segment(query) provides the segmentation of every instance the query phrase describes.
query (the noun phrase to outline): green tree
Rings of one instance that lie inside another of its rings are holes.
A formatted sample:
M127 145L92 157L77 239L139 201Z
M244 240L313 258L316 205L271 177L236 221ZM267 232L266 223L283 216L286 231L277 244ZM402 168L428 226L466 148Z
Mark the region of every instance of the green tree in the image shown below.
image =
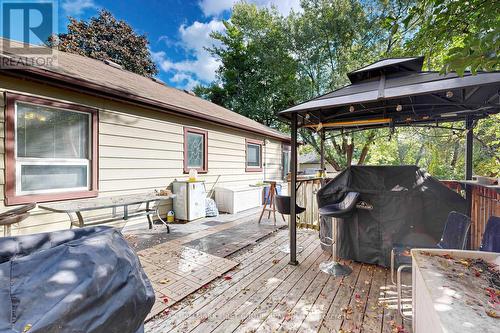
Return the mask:
M500 42L500 2L496 0L425 0L417 2L410 10L404 21L405 26L418 25L419 29L414 36L407 41L410 51L420 53L440 67L443 72L456 71L462 75L466 69L474 73L479 70L490 71L499 68L500 64L499 50Z
M302 0L302 11L283 17L273 10L263 9L243 3L235 5L231 22L226 22L227 32L212 35L222 45L211 52L220 59L222 64L218 71L218 80L207 87L197 87L195 91L198 95L270 126L287 130L286 126L276 117L276 113L293 105L346 85L348 72L380 59L388 57L426 55L425 70L472 68L471 70L490 69L491 55L498 55L497 37L494 44L488 40L498 29L498 6L493 6L491 1L472 1L470 7L463 0L362 0ZM352 164L418 164L436 176L443 178L463 178L465 133L463 124L457 123L439 128L398 128L392 133L387 129L363 131L339 131L327 133L326 148L326 161L339 171ZM500 159L499 155L500 119L495 117L477 121L475 128L474 171L479 174L495 176L499 171ZM301 131L301 139L319 153L319 135L310 131ZM452 62L456 47L469 48L466 61L461 62L460 68ZM485 53L479 65L471 65L471 59L477 58L476 51ZM472 45L479 40L481 45L479 49ZM479 19L484 14L484 23Z
M277 112L292 106L298 99L299 86L296 80L296 71L297 64L288 51L287 38L284 27L284 19L273 9L259 9L254 5L239 3L234 6L231 21L224 21L226 29L225 33L214 32L211 37L220 42L221 46L210 48L211 53L219 59L222 64L218 71L218 81L207 87L195 87L195 93L225 107L271 127L279 128L284 125L277 117Z
M303 13L290 16L288 23L292 44L290 50L300 65L298 76L305 95L302 99L308 99L348 84L347 73L379 59L397 53L404 41L403 36L412 28L399 28L412 2L408 1L369 1L363 2L351 0L310 0L302 1ZM360 165L364 164L374 141L378 134L376 130L357 132L343 131L327 136L325 143L325 160L339 171L354 163ZM301 135L305 142L311 145L319 154L320 148L319 136L310 131L304 130Z
M123 20L117 20L108 10L101 10L97 16L92 18L88 21L80 20L70 17L66 32L50 38L49 44L56 47L61 51L78 54L100 60L110 60L121 65L124 68L130 71L148 77L154 77L158 72L156 65L152 59L148 47L149 43L145 35L140 35L134 32L133 28Z

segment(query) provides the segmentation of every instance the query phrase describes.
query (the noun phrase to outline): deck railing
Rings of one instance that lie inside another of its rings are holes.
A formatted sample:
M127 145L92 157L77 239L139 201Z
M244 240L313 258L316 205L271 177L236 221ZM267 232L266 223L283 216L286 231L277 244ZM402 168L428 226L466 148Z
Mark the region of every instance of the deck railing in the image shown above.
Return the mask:
M471 187L472 202L471 213L471 229L470 248L476 250L479 248L486 224L490 216L500 216L500 195L499 190L493 187L479 184L469 184ZM463 195L464 195L464 184L457 181L444 180L442 182L448 187Z
M470 249L475 249L479 248L486 224L490 216L500 216L500 194L498 188L490 187L478 184L472 184L471 187L472 200L471 217L472 222L471 227ZM306 208L306 211L300 215L296 225L300 228L304 228L319 230L319 215L316 194L325 180L316 178L312 179L301 179L299 178L297 182L298 186L297 197L297 201L298 205ZM457 181L442 180L442 183L464 196L465 195L464 184ZM287 188L291 188L289 183Z
M321 187L322 183L324 179L317 178L307 179L300 179L300 177L297 181L297 204L302 207L306 208L305 212L299 215L299 219L297 221L297 227L300 228L319 230L319 215L318 206L316 198L316 194ZM288 189L291 189L290 183L288 183Z

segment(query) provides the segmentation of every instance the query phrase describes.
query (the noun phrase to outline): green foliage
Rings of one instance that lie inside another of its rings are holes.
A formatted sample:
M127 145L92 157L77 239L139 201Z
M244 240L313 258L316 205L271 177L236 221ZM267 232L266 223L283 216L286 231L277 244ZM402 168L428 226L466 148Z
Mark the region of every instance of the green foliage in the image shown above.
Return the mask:
M429 58L439 57L442 72L456 71L462 76L465 70L469 70L475 73L480 70L487 71L498 69L500 65L499 49L500 43L500 2L496 0L425 0L417 2L411 9L404 22L406 26L418 24L419 28L415 36L409 40L408 45L412 51L416 51L424 54Z
M210 52L223 62L218 72L218 82L206 87L196 87L195 93L223 106L271 127L279 128L284 125L277 119L277 112L292 106L298 100L299 90L299 83L296 79L297 64L289 52L287 42L288 38L285 32L285 21L275 10L259 9L254 5L241 3L234 6L231 21L223 22L227 30L223 33L214 32L211 36L223 46L210 48Z
M387 129L379 130L367 160L367 164L378 165L397 165L414 164L424 168L433 175L441 179L465 179L465 166L464 155L466 134L463 123L455 123L442 126L453 128L399 128L391 135ZM495 177L500 176L500 115L497 114L485 119L478 120L474 128L473 166L474 174Z
M303 11L283 17L275 10L264 9L245 3L236 3L230 22L225 22L226 32L212 34L221 46L212 48L211 53L219 58L222 64L218 71L218 80L207 87L195 87L196 94L269 126L287 131L287 126L278 119L276 112L348 84L346 73L386 57L426 55L425 69L457 70L460 74L469 67L472 71L498 69L498 57L499 7L496 1L430 0L301 0ZM391 134L388 129L354 132L328 132L325 148L327 162L338 170L352 164L418 164L439 178L463 178L465 136L462 124L453 124L453 129L400 128ZM500 168L500 118L496 116L476 122L474 169L477 174L497 176ZM308 144L304 150L320 150L318 134L303 131L300 138Z
M67 52L74 53L100 60L110 60L121 65L124 68L132 72L148 77L152 77L158 73L156 65L152 59L148 47L149 43L145 35L139 35L135 33L131 26L124 21L118 20L107 10L100 10L98 17L93 17L88 21L80 20L70 17L67 28L68 32L59 34L58 36L52 36L49 41L49 45L58 47L59 50Z

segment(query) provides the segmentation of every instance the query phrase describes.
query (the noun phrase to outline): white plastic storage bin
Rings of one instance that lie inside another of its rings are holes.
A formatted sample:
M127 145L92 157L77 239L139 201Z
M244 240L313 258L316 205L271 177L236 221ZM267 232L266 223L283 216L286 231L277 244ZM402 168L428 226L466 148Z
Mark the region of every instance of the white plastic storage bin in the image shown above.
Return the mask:
M261 206L262 200L262 187L241 186L232 188L216 187L215 190L215 200L219 211L234 214L242 211Z

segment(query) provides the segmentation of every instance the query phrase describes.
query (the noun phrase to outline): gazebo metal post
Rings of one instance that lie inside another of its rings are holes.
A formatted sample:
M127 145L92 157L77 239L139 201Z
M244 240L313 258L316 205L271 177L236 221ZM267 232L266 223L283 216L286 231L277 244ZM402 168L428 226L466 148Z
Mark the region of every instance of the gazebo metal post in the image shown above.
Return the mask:
M296 257L296 251L297 247L296 240L296 195L297 189L296 185L297 181L297 134L298 129L297 122L297 113L293 113L291 116L291 161L290 198L291 203L290 206L290 221L289 225L290 253L290 260L289 264L294 265L299 265Z
M323 173L325 169L325 129L322 129L320 133L320 167L322 171Z
M465 159L465 180L472 180L473 168L472 160L473 158L473 116L467 116L465 122L466 132ZM473 216L472 215L472 189L471 185L467 184L465 186L465 193L467 205L466 208L466 212L469 217ZM470 248L470 239L471 235L469 229L468 240L468 248Z

